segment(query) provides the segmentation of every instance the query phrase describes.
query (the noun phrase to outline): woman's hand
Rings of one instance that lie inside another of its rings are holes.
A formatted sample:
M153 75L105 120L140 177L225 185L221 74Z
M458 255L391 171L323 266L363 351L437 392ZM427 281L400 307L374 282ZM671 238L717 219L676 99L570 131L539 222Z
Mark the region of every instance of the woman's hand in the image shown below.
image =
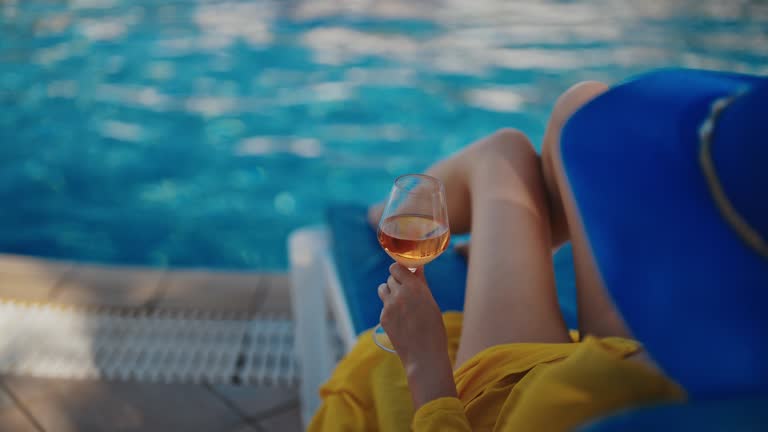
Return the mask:
M400 358L406 372L416 409L430 400L447 396L456 397L456 390L447 349L447 339L441 313L430 291L421 267L413 274L404 266L394 263L390 268L391 275L385 284L379 285L378 292L384 304L380 318L382 325Z
M380 317L381 323L404 365L423 359L433 358L438 355L445 355L447 351L447 342L445 329L440 311L432 295L424 277L423 268L419 268L415 273L411 273L406 267L395 263L390 266L390 276L385 284L381 284L378 289L378 293L384 304Z

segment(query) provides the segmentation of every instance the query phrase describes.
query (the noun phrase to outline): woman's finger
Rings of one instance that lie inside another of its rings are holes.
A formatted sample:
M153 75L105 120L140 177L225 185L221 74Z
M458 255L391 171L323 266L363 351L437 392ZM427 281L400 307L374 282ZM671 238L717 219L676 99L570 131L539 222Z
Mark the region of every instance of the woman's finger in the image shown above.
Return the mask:
M422 265L420 268L419 266L413 274L412 272L412 275L421 280L425 280L424 268Z
M378 294L380 298L383 302L386 302L386 298L390 295L391 292L390 289L386 283L383 283L378 286Z
M389 269L392 276L401 283L404 283L408 278L413 277L413 273L405 267L397 263L393 263Z
M396 294L402 286L400 282L397 280L391 275L390 275L387 280L387 284L391 294Z
M396 263L394 263L390 265L389 270L390 274L397 280L399 281L400 280L398 271L397 270L398 264Z

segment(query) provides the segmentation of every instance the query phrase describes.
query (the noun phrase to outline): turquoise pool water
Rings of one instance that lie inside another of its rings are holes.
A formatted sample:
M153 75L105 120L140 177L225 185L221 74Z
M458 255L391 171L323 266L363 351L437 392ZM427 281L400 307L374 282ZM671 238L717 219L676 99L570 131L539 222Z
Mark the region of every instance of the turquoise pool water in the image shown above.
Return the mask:
M321 221L326 203L335 200L372 201L384 195L395 175L420 169L477 138L505 125L524 129L537 143L555 97L572 83L589 78L613 82L649 68L680 65L768 74L768 1L541 1L285 0L281 1L131 0L0 0L0 251L93 261L166 266L278 269L286 267L285 236L295 227Z

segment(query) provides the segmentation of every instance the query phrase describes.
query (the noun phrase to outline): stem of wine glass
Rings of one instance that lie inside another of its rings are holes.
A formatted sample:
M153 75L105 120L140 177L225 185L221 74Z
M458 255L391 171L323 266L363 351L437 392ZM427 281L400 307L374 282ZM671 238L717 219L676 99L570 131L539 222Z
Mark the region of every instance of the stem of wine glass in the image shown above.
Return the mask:
M377 334L386 334L383 328L379 322L372 332L372 337L375 344L380 348L385 351L392 353L396 353L396 351L386 346L378 340Z

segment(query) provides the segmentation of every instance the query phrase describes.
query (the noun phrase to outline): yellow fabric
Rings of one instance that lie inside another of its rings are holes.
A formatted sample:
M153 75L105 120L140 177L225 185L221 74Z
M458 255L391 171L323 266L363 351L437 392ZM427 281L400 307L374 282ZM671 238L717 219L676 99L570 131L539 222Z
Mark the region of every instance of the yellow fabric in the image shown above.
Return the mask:
M463 404L458 398L447 397L434 400L426 404L418 410L411 426L413 430L420 431L438 430L450 432L453 431L468 431L472 429L468 419L465 414Z
M684 400L684 393L677 385L646 366L623 358L637 351L640 347L636 342L619 338L587 338L584 342L559 344L525 343L501 345L487 349L472 358L454 372L459 398L440 398L427 403L414 413L404 371L397 356L380 350L372 341L370 332L365 332L353 349L339 364L329 381L320 388L322 404L309 426L309 431L423 431L565 431L588 420L628 407L659 402ZM453 363L461 331L462 314L446 313L444 317L448 339L450 357Z

